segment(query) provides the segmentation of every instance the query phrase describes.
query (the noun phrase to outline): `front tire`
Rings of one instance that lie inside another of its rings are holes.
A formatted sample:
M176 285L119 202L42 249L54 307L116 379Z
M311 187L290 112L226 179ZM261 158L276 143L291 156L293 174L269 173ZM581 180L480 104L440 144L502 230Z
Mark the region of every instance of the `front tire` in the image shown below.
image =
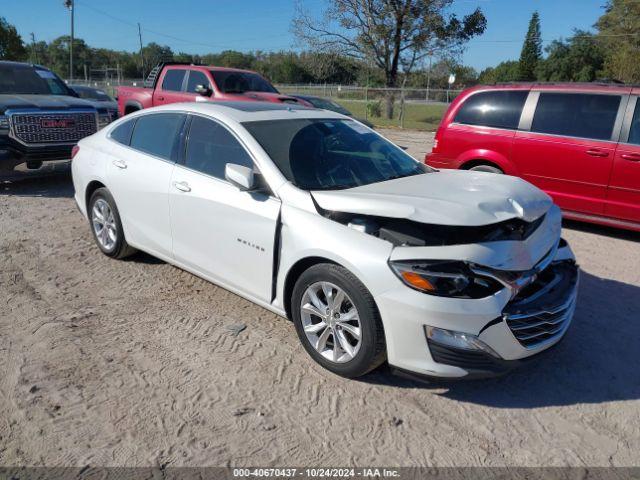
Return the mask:
M121 259L133 254L136 250L128 245L124 236L124 232L118 210L115 202L109 191L105 188L99 188L91 196L88 207L88 214L91 230L95 241L97 245L104 254L112 258Z
M372 296L366 288L351 272L337 265L324 263L312 266L301 275L294 286L292 298L292 316L298 336L305 349L314 360L325 368L339 375L350 378L361 376L378 367L386 358L384 333L380 316Z

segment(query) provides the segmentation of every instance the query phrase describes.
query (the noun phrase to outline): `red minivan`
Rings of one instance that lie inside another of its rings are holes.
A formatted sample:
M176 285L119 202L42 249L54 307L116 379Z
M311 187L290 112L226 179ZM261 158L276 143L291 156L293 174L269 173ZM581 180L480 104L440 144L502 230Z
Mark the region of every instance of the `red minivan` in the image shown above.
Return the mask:
M437 131L432 152L427 154L425 162L436 168L468 169L520 176L548 193L563 210L564 217L640 231L640 88L612 84L575 84L514 84L474 87L461 93L448 109Z

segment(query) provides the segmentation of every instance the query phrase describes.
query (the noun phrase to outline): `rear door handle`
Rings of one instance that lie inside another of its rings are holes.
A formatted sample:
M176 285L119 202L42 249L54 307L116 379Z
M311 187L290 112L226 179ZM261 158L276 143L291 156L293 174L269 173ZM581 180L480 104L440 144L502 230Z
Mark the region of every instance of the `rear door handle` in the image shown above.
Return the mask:
M159 96L158 95L157 100L163 101L165 98L163 96Z
M621 158L626 160L636 162L640 162L640 154L621 154Z
M127 167L127 163L122 160L115 160L112 162L115 167L122 169L126 169Z
M608 157L609 153L605 151L598 149L590 149L585 152L589 155L596 157Z
M189 192L192 190L191 189L187 182L181 181L183 182L173 182L173 186L178 190L182 191L183 192Z

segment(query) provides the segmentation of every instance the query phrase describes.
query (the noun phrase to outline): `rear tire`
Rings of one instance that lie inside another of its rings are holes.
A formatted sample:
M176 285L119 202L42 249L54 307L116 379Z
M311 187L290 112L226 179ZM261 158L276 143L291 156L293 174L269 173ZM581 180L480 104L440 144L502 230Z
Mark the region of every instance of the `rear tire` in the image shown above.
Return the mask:
M383 328L379 313L373 298L367 289L351 272L339 265L325 263L312 266L300 276L293 289L291 310L294 324L301 343L310 356L323 367L339 375L349 378L361 376L378 367L386 358L386 347Z
M504 174L504 172L499 168L491 165L485 164L479 164L481 165L476 165L468 169L471 171L475 171L491 173L498 174Z
M98 188L91 196L89 201L87 213L92 234L97 245L104 254L112 258L118 259L122 259L135 253L137 250L127 244L118 210L115 202L109 191L105 188Z

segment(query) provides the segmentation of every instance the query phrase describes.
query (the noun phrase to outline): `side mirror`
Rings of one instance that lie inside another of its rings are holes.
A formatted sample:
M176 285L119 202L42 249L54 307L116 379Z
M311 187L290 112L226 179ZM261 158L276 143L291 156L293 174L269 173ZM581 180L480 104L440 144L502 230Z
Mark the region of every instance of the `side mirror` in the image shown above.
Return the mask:
M245 191L254 189L255 185L254 173L252 169L244 166L228 163L225 167L225 178L231 183L242 191Z
M212 92L210 88L200 84L195 87L195 92L203 96L211 96Z

